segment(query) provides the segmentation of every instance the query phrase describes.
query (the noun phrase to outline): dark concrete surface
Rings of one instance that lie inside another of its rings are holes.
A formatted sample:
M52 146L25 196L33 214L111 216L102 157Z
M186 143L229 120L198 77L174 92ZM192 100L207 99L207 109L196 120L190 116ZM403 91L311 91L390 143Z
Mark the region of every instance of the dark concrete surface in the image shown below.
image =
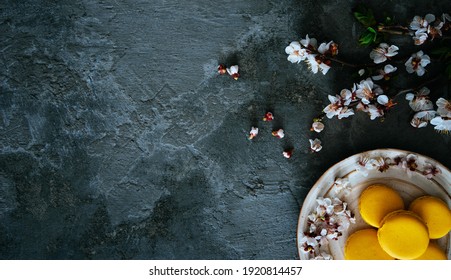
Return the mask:
M340 44L340 56L345 59L368 61L369 48L359 47L356 43L361 27L350 15L356 1L233 0L223 1L199 0L135 0L31 1L1 0L0 9L0 259L297 259L296 228L301 204L310 188L325 170L335 163L355 153L378 148L398 148L429 156L451 168L451 136L435 133L433 128L415 129L410 126L411 110L403 98L383 122L371 120L362 113L348 119L327 121L325 130L318 136L309 132L311 121L328 103L327 94L336 94L356 81L349 68L335 67L325 76L311 74L305 65L288 63L284 49L289 43L308 34L322 42L332 40ZM381 15L387 10L405 24L417 14L450 12L450 1L388 1L366 1ZM218 76L216 70L218 63L238 63L242 77L236 81L227 76ZM310 154L308 138L319 137L323 143L323 150L316 154ZM443 96L449 99L449 86L433 85L433 98ZM269 135L273 126L284 127L287 137L279 140ZM276 115L276 123L266 124L259 121L268 108ZM247 139L249 128L257 123L261 134L252 142ZM287 161L282 155L283 148L295 147L293 157Z

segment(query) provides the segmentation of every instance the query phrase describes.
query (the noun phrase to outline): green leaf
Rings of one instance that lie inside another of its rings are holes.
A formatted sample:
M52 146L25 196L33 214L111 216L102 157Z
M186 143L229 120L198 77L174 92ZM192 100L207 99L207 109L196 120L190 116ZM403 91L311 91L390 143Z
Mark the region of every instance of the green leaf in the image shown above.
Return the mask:
M363 25L366 27L375 26L377 23L375 19L374 15L371 9L362 4L360 4L355 10L353 13L354 17Z
M368 27L364 33L360 36L359 40L359 44L365 46L370 45L376 41L377 37L377 33L374 28Z

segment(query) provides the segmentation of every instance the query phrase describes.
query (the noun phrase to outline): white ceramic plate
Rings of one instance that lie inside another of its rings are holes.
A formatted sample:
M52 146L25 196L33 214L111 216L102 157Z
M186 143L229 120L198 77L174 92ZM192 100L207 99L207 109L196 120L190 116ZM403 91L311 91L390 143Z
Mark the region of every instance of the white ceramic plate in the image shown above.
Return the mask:
M348 207L355 215L356 222L349 227L338 240L331 240L327 248L322 247L335 259L341 260L344 259L344 245L349 235L358 230L365 228L371 228L362 219L358 210L358 199L362 191L368 186L375 183L382 183L387 185L398 191L403 198L407 207L412 200L422 195L428 194L441 198L451 209L451 172L444 166L438 162L430 158L414 153L406 151L393 149L378 149L354 155L339 162L326 171L315 184L305 198L300 214L297 231L298 249L300 259L306 260L312 257L303 250L299 241L301 240L308 227L307 223L309 215L316 209L317 205L316 199L319 197L337 197L348 203ZM355 171L359 160L365 157L373 159L379 157L391 159L393 162L396 157L405 157L410 154L416 155L416 171L409 172L394 163L390 164L388 169L383 172L376 169L368 170L368 175L365 177L362 172ZM334 184L336 178L348 178L350 185L350 192L345 195L342 192L337 195ZM445 250L449 259L451 259L451 233L438 240L439 245ZM429 180L422 172L430 165L434 166L442 172L435 175Z

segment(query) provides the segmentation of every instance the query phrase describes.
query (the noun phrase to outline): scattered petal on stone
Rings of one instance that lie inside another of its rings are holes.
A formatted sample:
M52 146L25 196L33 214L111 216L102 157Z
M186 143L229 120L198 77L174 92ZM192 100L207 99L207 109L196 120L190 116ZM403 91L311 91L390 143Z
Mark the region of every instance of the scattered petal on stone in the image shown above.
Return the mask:
M324 125L322 122L317 121L312 124L311 130L316 132L319 133L323 130L325 126Z
M282 129L278 129L280 130L273 131L272 134L274 136L281 139L282 137L283 139L285 135L284 134L284 130Z
M223 75L227 73L226 66L223 64L221 64L219 65L217 70L220 75Z
M252 127L250 132L249 135L248 139L251 140L257 136L259 131L257 127Z
M318 152L322 149L321 142L320 140L316 138L317 139L311 140L313 139L309 139L311 151L314 152Z
M286 158L291 158L293 151L294 150L291 149L283 151L283 156Z
M234 65L229 68L226 68L227 71L230 76L236 80L240 77L240 74L238 73L239 69L239 66L238 65Z
M267 112L263 118L263 121L268 122L274 120L274 116L271 112Z

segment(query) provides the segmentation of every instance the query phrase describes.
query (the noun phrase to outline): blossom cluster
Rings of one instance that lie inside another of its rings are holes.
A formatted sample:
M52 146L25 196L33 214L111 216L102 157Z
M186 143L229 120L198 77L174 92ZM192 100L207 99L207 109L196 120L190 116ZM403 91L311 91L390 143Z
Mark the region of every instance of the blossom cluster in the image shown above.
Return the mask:
M314 38L309 38L308 33L305 39L301 39L300 41L294 41L290 43L290 45L285 48L285 51L288 55L288 60L293 63L299 63L304 60L308 65L311 71L316 74L316 73L320 72L325 75L329 70L331 65L331 61L329 58L338 54L338 45L332 41L325 43L321 43L318 48L317 40Z
M367 78L366 80L363 80L358 83L353 85L352 89L343 89L340 94L335 96L329 95L328 98L331 103L324 108L323 111L329 119L330 119L336 116L339 119L346 118L355 114L354 110L350 106L355 106L357 110L363 111L369 115L372 120L383 116L386 111L396 104L386 95L385 95L383 90L379 85L375 84L371 78Z
M411 121L411 124L413 127L420 128L426 127L429 122L434 126L435 130L445 133L451 131L451 102L443 98L439 98L436 102L437 110L434 110L433 102L429 99L429 95L430 91L427 87L422 87L421 89L415 92L407 93L405 99L409 101L409 105L415 113Z
M418 161L418 156L414 154L408 154L406 155L400 155L393 158L384 157L380 156L373 157L365 156L360 157L356 163L356 171L366 177L371 170L375 170L383 172L394 166L397 167L406 172L407 176L411 177L414 172L418 172L427 177L425 178L432 179L436 175L441 174L441 170L433 164L429 162L425 162L425 164L421 167Z
M366 64L367 69L362 69L358 72L361 77L368 71L369 74L358 83L354 83L351 89L343 89L339 94L327 96L330 102L323 110L324 116L330 119L334 117L341 119L349 117L360 111L368 114L371 120L383 117L396 104L394 100L397 95L388 95L388 82L398 69L393 63L401 63L393 59L400 50L398 46L383 42L371 50L369 55L374 64ZM307 34L305 39L291 42L285 49L288 61L295 63L306 62L313 73L320 72L325 75L331 67L332 61L353 66L352 64L347 64L333 57L338 54L338 45L332 41L318 45L317 40ZM451 101L440 97L435 104L439 108L434 111L434 104L429 100L427 88L415 89L405 96L415 114L411 122L412 126L418 128L425 127L428 123L432 124L437 131L447 133L451 130ZM447 31L451 29L451 16L445 13L439 19L429 13L425 17L415 16L406 30L410 30L416 45L421 45L427 40L442 37L442 31ZM421 50L411 54L408 59L403 61L407 73L422 76L427 72L426 68L431 62L431 58ZM324 127L321 117L315 118L311 130L319 133ZM312 149L317 152L321 149L314 149L314 140L310 140ZM375 83L379 81L384 84L379 85Z
M307 217L307 224L308 228L301 239L299 240L301 248L313 258L318 259L330 259L332 258L327 252L327 246L331 240L337 240L349 227L351 223L355 223L354 215L347 207L347 203L337 198L326 198L320 197L316 199L317 205L316 209Z
M442 30L446 30L450 28L451 16L445 13L440 18L436 18L434 14L428 14L424 17L419 16L415 16L410 24L409 28L412 32L412 36L415 45L421 45L429 39L432 41L435 38L442 36Z

